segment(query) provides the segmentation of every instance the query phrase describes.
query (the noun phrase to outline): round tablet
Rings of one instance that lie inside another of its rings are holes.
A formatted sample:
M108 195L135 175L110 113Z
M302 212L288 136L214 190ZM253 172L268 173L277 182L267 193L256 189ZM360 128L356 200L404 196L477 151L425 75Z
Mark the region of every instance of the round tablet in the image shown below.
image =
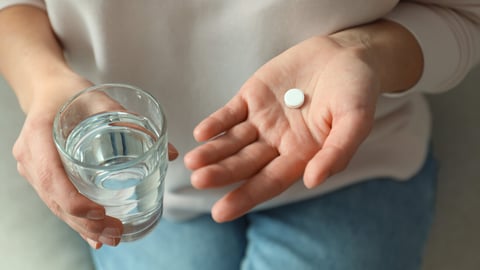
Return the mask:
M302 90L294 88L289 90L284 94L284 102L287 107L292 108L299 108L303 105L305 98L305 96Z

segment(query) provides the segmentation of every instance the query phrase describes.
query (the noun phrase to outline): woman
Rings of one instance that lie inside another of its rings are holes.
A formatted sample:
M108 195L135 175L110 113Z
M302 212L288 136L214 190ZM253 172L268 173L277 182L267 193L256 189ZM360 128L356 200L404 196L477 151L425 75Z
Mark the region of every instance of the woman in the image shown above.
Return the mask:
M14 90L27 117L13 150L20 174L26 177L52 211L74 229L96 250L103 245L118 246L122 230L121 222L105 214L104 209L78 193L65 175L52 140L51 128L54 115L67 99L92 83L117 82L133 84L153 93L163 105L169 122L169 134L173 146L169 158L181 157L170 164L166 182L165 217L150 235L134 243L123 243L116 248L104 247L92 253L97 269L419 269L422 251L432 216L436 167L429 152L430 115L422 94L446 91L459 83L478 60L480 44L480 1L397 1L389 0L349 1L328 1L324 0L247 2L231 1L203 1L199 3L172 1L146 1L134 4L128 1L110 1L19 0L1 2L0 23L0 70ZM290 88L300 88L307 98L299 109L288 108L283 102L283 95Z

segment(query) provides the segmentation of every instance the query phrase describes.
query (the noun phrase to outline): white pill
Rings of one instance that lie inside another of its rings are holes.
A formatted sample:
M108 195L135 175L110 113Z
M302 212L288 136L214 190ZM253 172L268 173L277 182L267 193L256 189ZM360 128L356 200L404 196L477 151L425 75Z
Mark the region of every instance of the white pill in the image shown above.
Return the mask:
M305 96L302 90L294 88L289 90L284 94L284 102L287 107L292 108L299 108L303 105L305 98Z

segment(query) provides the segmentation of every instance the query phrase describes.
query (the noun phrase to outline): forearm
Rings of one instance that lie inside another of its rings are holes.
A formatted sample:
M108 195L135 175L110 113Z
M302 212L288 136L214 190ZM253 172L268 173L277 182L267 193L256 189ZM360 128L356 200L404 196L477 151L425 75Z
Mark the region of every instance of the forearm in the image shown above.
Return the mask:
M384 20L381 20L373 23L348 29L332 34L331 37L341 45L347 48L353 49L365 55L379 77L380 88L382 92L387 93L400 92L409 89L418 81L422 74L423 66L423 59L421 49L415 38L410 32L400 25L396 23Z
M5 78L14 90L16 94L23 111L27 113L31 108L33 101L43 102L45 106L50 106L58 107L58 103L62 102L66 98L60 93L49 93L49 83L51 79L66 76L74 76L72 72L65 61L61 47L52 30L46 12L38 8L27 6L19 5L0 11L0 60L0 72Z

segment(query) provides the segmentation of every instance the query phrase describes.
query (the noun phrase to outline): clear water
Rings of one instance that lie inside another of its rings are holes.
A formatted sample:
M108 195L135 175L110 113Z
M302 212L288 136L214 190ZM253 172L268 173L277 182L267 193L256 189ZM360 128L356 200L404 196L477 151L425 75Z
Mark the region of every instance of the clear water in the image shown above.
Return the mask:
M88 166L80 167L70 176L77 187L83 194L105 207L108 215L119 218L124 224L124 240L133 240L145 234L157 221L162 212L163 190L163 182L167 167L166 136L160 137L161 131L157 130L149 119L136 115L124 112L110 112L95 115L83 121L70 133L66 143L66 150L70 156ZM156 146L160 146L156 150L148 151ZM160 140L159 144L155 143Z

